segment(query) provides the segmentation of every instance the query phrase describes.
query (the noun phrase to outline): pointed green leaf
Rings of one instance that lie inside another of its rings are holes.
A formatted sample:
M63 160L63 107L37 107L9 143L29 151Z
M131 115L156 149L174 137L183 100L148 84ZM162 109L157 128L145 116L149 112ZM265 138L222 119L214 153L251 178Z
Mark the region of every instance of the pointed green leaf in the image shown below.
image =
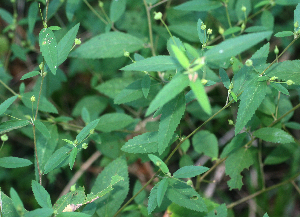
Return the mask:
M176 171L173 175L174 178L191 178L201 174L209 170L209 168L201 166L184 166Z
M276 37L285 37L292 36L295 34L291 31L281 31L283 32L279 32L274 35Z
M189 1L182 4L178 6L177 6L173 8L177 10L192 11L207 11L212 10L218 8L222 6L222 3L217 1L213 1L207 0L195 1L195 0L193 1Z
M33 71L29 72L23 75L20 80L25 80L25 79L33 77L40 74L40 72L38 71Z
M54 33L48 28L44 28L40 31L39 38L39 42L40 50L49 68L54 75L56 74L56 72L58 64L58 51L57 44Z
M300 3L299 1L298 6L297 4L295 11L294 9L294 23L298 22L296 23L298 23L298 27L296 28L294 28L294 32L296 32L300 29L299 24L300 26L300 4L299 3Z
M267 165L274 165L282 163L292 158L295 153L297 153L297 149L298 149L297 145L294 143L287 143L283 144L279 144L276 148L272 150L270 154L268 154L264 161L264 164Z
M206 44L207 40L207 36L206 29L204 30L201 29L201 26L204 25L203 21L200 19L198 19L197 26L198 36L200 40L200 41L202 44Z
M104 33L94 37L90 39L86 42L80 45L75 51L71 52L70 57L81 58L93 59L110 58L122 57L124 55L124 51L133 52L139 50L143 48L144 44L143 40L129 34L124 33L120 32L107 32L109 33Z
M235 126L235 134L237 135L243 128L252 117L255 112L261 103L264 99L267 91L267 86L266 82L262 82L254 81L253 82L249 84L247 88L245 89L240 98L241 100L239 106L237 117L237 120Z
M241 21L245 20L245 16L247 17L251 11L252 7L251 6L251 1L249 0L237 0L235 9L236 13L237 16L240 21ZM246 8L246 12L242 11L242 7L245 6Z
M13 17L9 12L2 8L0 8L0 16L3 20L9 24L12 24L13 20Z
M282 84L278 83L272 83L274 82L270 83L270 86L281 92L286 95L289 95L289 92Z
M50 217L53 213L53 209L51 208L39 208L37 209L36 209L32 211L25 213L25 217L39 217L37 216Z
M226 204L223 204L215 208L213 208L215 209L211 211L204 217L227 217L227 209Z
M9 168L15 168L28 166L32 164L32 162L30 160L22 158L14 157L3 157L1 158L0 159L0 167Z
M166 164L158 157L152 154L148 154L148 156L153 163L161 169L161 171L165 173L166 174L170 173L169 172L169 170Z
M290 143L294 142L294 140L292 136L288 133L282 130L277 128L265 127L266 128L262 128L254 132L253 135L261 139L269 142L280 143Z
M35 120L34 123L39 132L41 132L44 137L48 139L51 137L50 133L46 126L45 127L44 123L39 120Z
M122 104L130 102L136 100L144 96L142 89L142 81L143 80L139 79L130 84L119 93L114 99L114 103L117 104Z
M219 74L221 78L223 84L228 90L230 85L230 80L226 72L223 68L220 68L219 70Z
M90 217L91 215L81 212L65 212L61 213L55 216L58 217Z
M13 187L12 189L11 187L10 191L10 195L14 206L17 211L18 212L20 216L25 213L25 209L23 203L18 194Z
M266 38L270 37L272 33L271 31L264 31L266 32L253 33L245 34L247 35L238 36L234 38L228 39L215 46L211 49L206 52L205 55L207 61L212 62L219 60L226 59L241 53L242 52L257 44Z
M197 99L197 100L204 111L209 115L211 115L212 109L211 111L211 106L207 95L205 89L203 85L199 79L196 79L196 81L190 81L190 86L195 95Z
M9 132L15 129L21 128L28 125L30 122L26 120L9 120L11 121L2 122L0 125L0 134L5 134L3 133Z
M231 35L241 31L241 27L235 26L233 27L232 27L226 30L225 31L223 34L223 36Z
M109 132L122 129L124 128L133 122L134 120L132 117L123 113L108 113L103 115L99 118L99 122L96 128L96 129L101 131L104 132Z
M150 215L157 206L158 205L157 202L157 192L158 186L157 184L151 189L149 197L147 211L148 209L148 214Z
M300 1L298 0L275 0L275 4L287 6L288 5L294 5L300 3Z
M32 190L34 194L36 200L41 207L46 208L52 208L52 206L50 196L48 192L46 191L44 187L40 185L37 181L33 180L32 181Z
M159 207L161 206L162 202L168 187L168 178L165 178L163 179L155 185L158 185L157 190L157 203Z
M58 65L62 64L67 58L74 44L75 40L80 24L79 23L74 26L74 27L69 30L59 42L57 46L58 48Z
M66 16L69 22L71 22L72 21L76 10L81 7L81 3L80 5L81 1L79 0L67 0L66 5Z
M266 212L263 217L269 217L269 216Z
M34 29L35 24L37 19L39 10L38 6L38 2L31 2L31 3L28 10L28 26L29 32L31 32L32 33Z
M153 57L147 58L136 62L126 66L120 69L120 70L129 71L161 71L174 70L178 68L178 65L176 64L176 60L174 57L168 56L155 56Z
M201 153L205 153L203 154L210 157L213 159L218 158L218 141L215 135L206 130L202 130L198 132L193 136L192 141L193 146L196 152Z
M175 45L171 45L171 48L174 53L176 58L183 68L188 69L188 68L190 64L188 59L182 51Z
M11 97L7 99L2 103L0 105L0 115L2 115L7 109L17 98L17 96L12 96L14 97Z
M77 139L78 144L82 142L82 140L83 140L89 135L91 131L95 129L99 122L99 119L97 119L91 122L81 130L79 134L76 137L76 141Z
M113 21L113 23L120 19L124 12L125 12L126 6L126 0L120 0L116 1L111 1L110 8L110 19L112 23Z
M167 49L170 55L171 56L176 58L176 56L173 50L172 51L172 46L175 46L181 50L179 51L185 52L185 48L181 40L178 38L174 36L172 37L170 37L167 42Z
M266 27L267 30L271 30L272 31L274 27L274 17L270 11L267 10L263 11L263 12L261 16L261 22L264 27Z
M69 160L69 164L71 171L73 167L73 165L74 165L77 154L78 148L76 147L74 147L71 152L70 155Z
M239 134L234 137L230 142L231 143L227 144L223 150L221 155L220 158L224 158L228 156L231 153L235 151L242 146L245 145L244 141L246 137L247 133L245 132L240 134Z
M148 96L151 84L151 80L149 75L147 74L145 74L142 79L141 84L143 94L146 99Z
M158 135L157 140L158 138L158 151L160 156L167 147L181 119L184 114L185 110L185 98L184 93L180 93L180 94L166 104L162 107L162 114L159 126Z
M124 146L120 149L123 151L130 153L153 153L158 151L158 142L157 137L158 133L156 132L148 132L134 137L126 142Z
M229 155L225 162L225 170L226 174L230 176L231 180L227 182L230 189L231 190L236 188L240 190L243 184L242 179L241 172L245 169L250 167L254 162L252 154L250 149L247 149L243 147L241 148Z
M163 88L156 96L149 106L149 107L146 113L146 116L150 115L153 112L157 109L165 104L171 100L183 90L188 86L189 82L188 76L183 74L178 74L177 76L173 76L175 77L167 84L163 87Z
M208 210L207 209L204 201L198 193L190 186L175 179L169 179L169 186L167 190L166 195L171 201L179 205L187 208L193 210L200 212L204 212Z

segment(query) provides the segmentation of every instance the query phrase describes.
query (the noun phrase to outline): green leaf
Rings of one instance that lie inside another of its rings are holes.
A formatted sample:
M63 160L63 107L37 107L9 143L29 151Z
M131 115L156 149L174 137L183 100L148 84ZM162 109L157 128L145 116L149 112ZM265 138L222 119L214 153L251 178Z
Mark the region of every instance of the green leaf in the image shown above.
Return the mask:
M203 154L210 157L213 159L218 158L218 141L215 135L206 130L202 130L198 132L193 136L192 141L193 146L196 152L201 153L205 153Z
M169 179L169 185L167 190L166 195L171 201L179 205L187 208L193 210L200 212L206 212L207 210L206 206L203 199L201 197L192 187L175 179Z
M12 168L25 167L30 165L33 163L30 160L22 158L14 157L3 157L1 158L0 159L0 167L8 168Z
M230 142L231 143L227 144L223 150L221 155L220 158L224 158L228 156L233 152L237 150L237 149L241 147L245 144L244 141L246 137L247 133L245 132L240 134L239 134L234 137Z
M243 147L241 148L229 155L225 162L225 170L226 174L230 176L231 180L227 182L230 189L231 190L236 188L240 190L243 184L242 179L241 173L244 169L248 168L254 163L252 154L250 149L247 149Z
M77 154L78 148L76 147L74 147L71 152L70 155L69 160L69 164L71 171L73 167L73 165L74 165Z
M184 166L176 171L173 175L174 178L191 178L201 174L209 170L209 168L201 166Z
M49 194L45 189L44 187L40 185L37 181L33 180L32 181L31 186L32 184L32 190L34 194L34 196L39 205L43 208L52 208L51 199Z
M145 74L142 79L141 84L143 94L146 99L148 96L151 84L151 80L149 75L147 74Z
M230 80L226 72L223 68L220 68L219 70L219 74L221 78L222 82L225 88L226 87L228 90L230 85Z
M121 181L114 185L114 189L107 194L100 198L95 201L98 208L96 212L98 216L105 217L110 217L114 215L117 211L123 202L126 198L129 190L129 185L128 170L126 160L122 157L115 160L105 167L105 169L100 173L95 181L94 185L92 188L91 192L95 194L107 188L111 183L111 177L118 175L124 178L124 181Z
M200 80L198 79L194 80L196 81L190 81L190 86L195 95L197 99L197 100L204 111L209 115L211 115L212 112L210 103L204 87Z
M61 213L55 216L58 217L90 217L91 215L85 213L79 212L65 212Z
M5 134L3 133L9 132L15 129L21 128L28 125L30 122L26 120L9 120L11 121L2 122L0 125L0 134Z
M67 0L66 5L66 16L69 22L71 22L74 16L76 10L81 7L81 1L79 0Z
M130 71L161 71L174 70L178 68L178 65L177 65L174 57L168 56L164 56L160 55L162 56L156 56L144 59L131 64L124 67L119 70Z
M283 32L279 32L274 35L276 37L285 37L292 36L295 34L291 31L281 31Z
M113 21L113 23L120 19L123 14L124 14L126 7L126 0L120 0L116 1L111 1L110 8L110 19L112 23Z
M184 114L185 110L185 97L184 93L181 93L178 95L173 99L167 103L162 107L162 115L161 115L157 139L158 139L158 151L160 155L164 152L173 136L174 132L179 124L181 119Z
M150 215L157 206L158 205L157 200L157 194L158 186L157 184L151 189L149 197L147 211L148 209L148 214Z
M49 159L45 165L44 170L44 174L46 174L55 169L60 167L62 162L68 157L68 153L74 148L74 146L70 144L67 144L54 152Z
M0 8L0 16L3 20L9 24L12 24L13 20L13 17L9 12L2 8Z
M270 78L271 77L275 76L284 81L291 80L296 83L294 84L296 85L300 85L300 60L296 60L290 61L288 60L283 62L277 63L270 67L270 69L266 71L266 76L267 74Z
M143 204L144 201L147 195L146 191L144 190L140 192L137 197L134 198L135 203L138 204ZM136 180L133 190L133 195L134 195L143 187L140 181L138 180Z
M12 43L11 49L15 57L16 57L24 61L26 61L26 52L24 48L14 43L13 45Z
M289 123L285 123L285 126L292 129L300 130L300 123L294 122L287 122Z
M1 214L6 217L14 217L19 216L19 214L15 208L13 203L11 199L0 190L0 197L2 202L1 209Z
M58 64L58 51L57 44L54 33L48 28L44 28L40 31L39 38L39 42L40 50L49 68L54 75L56 74L56 72Z
M53 213L53 209L51 208L38 208L40 209L36 209L32 211L25 213L25 217L39 217L41 216L46 217L50 217Z
M158 157L152 154L148 154L148 156L153 163L160 168L163 173L168 174L169 172L169 170L166 164Z
M44 123L39 120L35 120L34 123L34 124L38 130L40 132L41 132L44 137L48 139L51 137L50 133L46 126L45 127Z
M282 130L277 128L266 127L264 128L259 129L253 133L253 135L261 139L269 142L280 143L290 143L294 142L294 140L292 136L288 133Z
M267 86L266 82L264 82L252 81L244 91L240 97L241 101L240 102L237 116L237 120L235 126L235 135L237 135L243 128L252 117L256 110L264 99L267 91Z
M178 6L177 6L173 8L177 10L192 11L207 11L212 10L218 8L222 6L222 3L217 1L203 0L192 0L194 1L189 1L182 4Z
M282 163L290 159L292 159L294 154L297 153L297 149L298 149L297 145L294 143L289 143L285 144L279 144L276 148L272 150L270 154L265 158L264 163L266 165L273 165Z
M167 49L170 55L171 56L176 58L176 56L172 48L172 46L175 46L181 50L179 51L185 52L185 48L181 40L178 38L174 36L172 37L170 37L167 42Z
M136 100L144 96L142 89L142 81L143 80L139 79L130 84L125 88L115 97L114 102L116 104L121 104L130 102Z
M207 36L206 29L204 30L201 29L201 26L205 24L204 23L199 17L197 24L198 38L199 36L200 41L202 44L206 44L207 40Z
M241 27L237 26L233 26L235 27L232 27L228 29L227 28L223 34L223 36L225 36L229 35L234 34L241 31Z
M47 112L52 113L53 113L57 114L58 112L54 105L45 98L47 97L41 96L40 99L39 107L39 111ZM32 106L35 112L37 105L37 99L36 101L32 103L30 99L33 95L38 96L38 93L31 92L27 92L23 94L21 99L24 105L28 108L32 109Z
M146 116L150 115L153 112L157 109L165 104L171 100L183 90L188 86L189 82L188 76L183 74L178 74L178 75L173 77L173 78L169 83L164 86L162 90L158 93L154 99L150 104L148 109L146 113Z
M272 82L271 84L270 82L270 86L281 92L286 95L289 95L289 91L281 84L280 83L276 83Z
M0 105L0 115L2 115L12 103L16 100L18 96L15 96L11 97L7 99L2 103Z
M241 21L245 20L245 16L248 17L249 13L250 13L252 8L251 5L251 1L249 0L238 0L236 3L235 11L239 21ZM242 11L242 7L245 6L246 8L246 12Z
M266 212L263 217L269 217L269 216Z
M74 27L69 30L59 42L57 46L58 54L58 65L62 64L67 58L74 44L75 40L80 24L79 23L74 26Z
M274 27L274 17L270 11L266 10L264 11L263 12L261 16L261 22L264 27L266 27L266 29L272 31Z
M157 205L160 207L162 203L164 197L168 187L168 178L163 178L161 181L156 184L157 186L158 184L157 191Z
M227 217L227 209L226 204L223 204L219 206L213 210L208 213L205 217Z
M35 76L40 74L40 72L38 71L32 71L30 72L29 72L23 75L20 80L24 80Z
M153 153L158 151L158 132L148 132L134 137L126 142L124 146L120 149L123 151L130 153Z
M25 209L23 203L18 194L15 190L16 189L12 188L10 190L10 194L13 204L15 208L19 214L21 216L24 212L25 214Z
M288 5L294 5L300 3L300 0L275 0L275 4L287 6Z
M107 113L109 114L105 114L99 118L99 122L96 128L96 129L101 131L104 132L109 132L122 129L124 128L133 122L134 120L132 117L123 113Z
M177 24L173 24L169 26L169 30L182 38L192 42L199 42L199 38L197 32L197 28L196 30L197 23L195 22L191 22L192 21L188 22L182 22Z
M121 57L124 55L124 51L130 52L134 52L143 48L144 42L140 39L134 36L120 32L108 32L94 37L89 40L81 45L74 51L70 55L70 57L83 58L91 59L112 58Z
M28 12L28 26L29 32L31 32L32 33L34 29L35 24L37 19L39 10L38 9L38 2L32 2L29 7Z
M100 120L98 119L95 120L91 122L81 130L79 134L76 137L76 141L77 139L78 144L82 142L90 133L91 131L95 129L98 124Z
M171 45L171 48L173 52L174 53L176 58L183 68L188 69L190 64L188 59L182 51L175 45Z
M235 56L248 49L262 41L266 38L270 37L272 33L271 31L264 31L266 32L253 33L245 34L247 35L238 36L234 38L228 39L215 46L211 49L206 52L205 55L206 59L208 62L212 62L228 58Z

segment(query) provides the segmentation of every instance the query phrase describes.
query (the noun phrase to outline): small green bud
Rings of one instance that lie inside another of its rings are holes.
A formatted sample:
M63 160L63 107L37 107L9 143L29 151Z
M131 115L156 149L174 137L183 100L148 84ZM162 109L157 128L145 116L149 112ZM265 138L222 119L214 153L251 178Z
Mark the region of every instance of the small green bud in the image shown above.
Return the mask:
M241 32L244 31L244 30L246 27L245 23L243 22L241 26Z
M299 24L297 20L294 24L294 27L297 28L299 27Z
M234 123L230 118L228 121L229 125L234 125Z
M35 99L36 101L34 94L30 99L31 102L35 102Z
M212 29L209 28L207 31L207 34L210 35L212 34Z
M190 186L193 184L192 180L189 180L185 183Z
M279 54L279 50L276 44L274 51L274 52L277 56Z
M295 84L295 82L291 80L287 80L286 83L287 85L291 85Z
M154 12L154 19L157 20L161 20L162 18L162 13L160 12Z
M220 26L219 26L218 30L219 34L223 35L225 30Z
M202 80L201 78L201 83L204 85L206 85L208 81L209 80L207 80L203 78Z
M44 66L44 63L42 61L41 64L39 66L40 70L42 70Z
M93 134L95 130L93 129L91 129L90 132L90 134Z
M169 177L171 177L171 173L169 171L166 175Z
M8 136L6 134L2 134L4 135L1 135L1 140L4 142L8 140Z
M159 167L160 165L161 167L161 161L157 160L155 164L155 165Z
M70 187L70 191L73 192L76 190L76 184L75 184Z
M253 61L251 59L247 59L249 60L246 60L245 65L249 67L253 65Z
M232 56L230 59L230 64L233 65L234 63L234 58Z
M98 4L100 8L103 8L104 5L102 1L99 1Z
M229 90L232 90L233 88L233 83L231 82L229 86Z
M82 146L83 149L87 149L88 148L88 144L87 143L83 143Z
M14 37L14 33L13 32L9 32L8 35L9 38L13 38Z
M44 78L47 74L47 72L45 70L42 75Z
M244 6L242 6L241 10L244 12L246 12L247 8Z
M75 45L80 45L81 43L81 39L79 38L75 38Z
M125 51L124 54L125 57L129 57L130 55L131 54L127 51Z
M200 30L205 30L206 28L206 26L203 22L200 28L202 29Z
M273 81L279 78L275 76L274 76L270 78L270 81Z

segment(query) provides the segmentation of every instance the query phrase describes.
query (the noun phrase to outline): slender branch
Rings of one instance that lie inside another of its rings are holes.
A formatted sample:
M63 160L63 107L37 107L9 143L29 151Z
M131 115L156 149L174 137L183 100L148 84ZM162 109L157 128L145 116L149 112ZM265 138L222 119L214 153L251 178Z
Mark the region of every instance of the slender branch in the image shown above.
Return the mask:
M156 56L154 47L153 38L152 28L151 17L150 12L151 8L149 7L148 6L146 0L143 0L143 4L144 3L147 15L148 27L149 31L148 29L149 33L150 45L151 51L153 56Z
M42 74L42 78L40 88L38 99L37 103L36 112L34 119L36 120L38 112L39 106L41 95L43 83L44 77L45 77L44 72L44 65L43 63Z
M38 172L39 174L39 180L41 186L42 184L42 176L39 164L38 156L37 151L36 136L35 126L33 122L32 124L33 128L34 142L34 148L36 160Z
M151 6L149 6L149 10L151 10L151 9L160 5L164 3L170 1L168 0L164 0L162 1L157 3Z
M14 91L8 86L0 79L0 83L13 94L16 96L19 96L19 94L18 94Z
M87 1L88 0L83 0L84 2L89 8L102 22L107 25L108 23L105 19L100 16L97 12Z
M296 190L297 190L298 194L300 194L300 189L296 184L294 180L290 183L292 183Z

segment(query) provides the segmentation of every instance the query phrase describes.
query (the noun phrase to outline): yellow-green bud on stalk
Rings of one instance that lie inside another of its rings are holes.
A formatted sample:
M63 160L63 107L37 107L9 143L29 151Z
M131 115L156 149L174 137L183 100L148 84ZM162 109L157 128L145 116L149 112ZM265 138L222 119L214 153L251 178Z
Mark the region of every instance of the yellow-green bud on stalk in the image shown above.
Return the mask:
M295 84L295 82L291 80L287 80L286 83L287 85L291 85Z
M297 28L299 27L299 24L297 20L294 24L294 27Z
M203 78L202 80L201 78L201 83L204 85L206 85L208 81L209 80L207 80Z
M190 180L189 180L185 183L190 186L194 183Z
M210 35L212 34L212 29L209 28L207 31L207 34Z
M87 149L88 148L88 144L87 143L83 143L82 146L83 149Z
M76 190L76 184L75 184L71 186L70 191L73 192Z
M81 39L79 38L75 38L75 45L80 45L81 43Z
M243 12L246 12L247 8L244 6L242 6L241 9Z
M127 51L125 51L124 54L125 57L129 57L130 55L131 54Z
M154 19L157 20L161 20L162 18L162 13L160 12L154 12Z
M279 50L276 44L274 51L274 52L277 56L279 54Z
M244 30L246 26L244 22L243 22L241 26L241 32L244 31Z
M93 129L91 129L90 132L90 134L93 134L95 130Z
M270 81L273 81L279 78L275 76L274 76L270 78Z
M102 1L99 1L98 4L100 8L103 8L104 5Z
M200 26L201 30L205 30L206 29L206 25L202 23L201 28Z
M35 102L36 100L34 94L30 99L31 102Z
M1 135L1 140L4 142L8 140L8 136L6 134L2 134L4 135Z
M249 67L253 65L253 61L251 59L247 59L249 60L246 60L245 65Z
M218 30L219 34L223 35L225 30L220 26L219 26Z
M232 56L230 59L230 64L233 65L234 63L234 58Z
M205 63L205 58L204 57L200 57L196 59L194 63L195 65L192 69L192 71L195 71L193 72L197 71L203 67Z
M228 121L229 125L234 125L234 123L230 118Z

